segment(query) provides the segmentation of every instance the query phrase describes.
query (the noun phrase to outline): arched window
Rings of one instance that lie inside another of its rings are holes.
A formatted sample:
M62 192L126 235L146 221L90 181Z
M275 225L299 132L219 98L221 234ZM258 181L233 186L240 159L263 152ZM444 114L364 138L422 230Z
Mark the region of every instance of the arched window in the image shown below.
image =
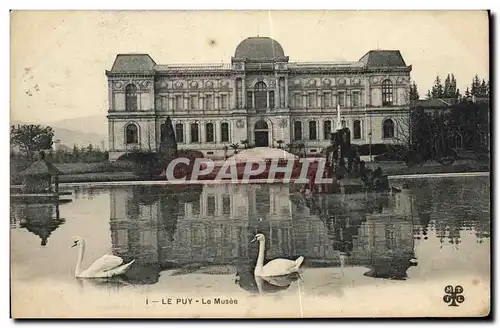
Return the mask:
M125 90L126 106L126 110L129 111L136 111L137 109L137 88L134 84L130 84L126 86Z
M263 82L260 82L256 83L254 88L255 90L255 97L254 95L255 101L255 108L258 109L266 109L267 107L267 87L265 83Z
M206 142L214 142L214 127L213 123L207 123L205 128L205 132L206 136L205 135Z
M330 120L326 120L325 122L324 120L324 130L323 128L324 134L324 138L325 140L329 140L330 138L332 127L332 122Z
M393 86L392 82L388 79L387 79L382 82L382 105L385 106L391 106L393 103Z
M134 124L128 124L126 127L126 144L137 144L138 142L138 129L136 125Z
M221 142L229 142L229 125L227 122L223 122L222 124L221 122Z
M175 126L175 131L176 141L179 143L183 143L184 141L184 131L183 124L181 123L177 123Z
M355 120L353 123L353 139L361 139L361 121L359 120Z
M316 121L309 121L309 140L317 140L317 125Z
M383 123L383 138L393 138L394 136L394 123L392 119L386 119Z
M294 124L294 140L302 140L302 122L298 121L295 121Z
M199 141L199 127L197 123L192 123L191 126L191 143L198 143Z

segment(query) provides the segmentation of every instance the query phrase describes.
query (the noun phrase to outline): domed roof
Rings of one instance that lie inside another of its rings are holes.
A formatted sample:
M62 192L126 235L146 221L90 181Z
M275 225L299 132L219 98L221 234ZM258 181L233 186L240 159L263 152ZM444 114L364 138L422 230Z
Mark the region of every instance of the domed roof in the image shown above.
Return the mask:
M285 55L282 46L276 41L271 38L267 37L249 37L241 42L237 47L235 53L235 58L250 59L254 59L258 60L285 57Z

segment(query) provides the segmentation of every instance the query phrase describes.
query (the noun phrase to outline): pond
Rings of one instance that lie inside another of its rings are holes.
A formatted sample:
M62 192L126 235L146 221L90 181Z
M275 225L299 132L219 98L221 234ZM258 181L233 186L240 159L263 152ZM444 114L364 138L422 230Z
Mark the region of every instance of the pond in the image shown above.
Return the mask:
M489 312L490 284L490 177L455 178L407 179L395 182L404 187L401 191L383 194L364 194L302 196L288 185L274 184L172 186L168 187L134 185L122 187L75 189L73 202L57 205L11 204L11 276L13 317L302 317L443 316L485 315ZM106 280L74 278L79 247L72 248L76 236L84 238L86 243L82 266L86 268L107 252L120 257L126 262L136 260L124 276ZM268 281L253 275L260 246L250 242L258 232L265 236L265 262L277 258L293 259L304 256L301 275ZM462 286L465 301L455 307L442 301L447 285Z

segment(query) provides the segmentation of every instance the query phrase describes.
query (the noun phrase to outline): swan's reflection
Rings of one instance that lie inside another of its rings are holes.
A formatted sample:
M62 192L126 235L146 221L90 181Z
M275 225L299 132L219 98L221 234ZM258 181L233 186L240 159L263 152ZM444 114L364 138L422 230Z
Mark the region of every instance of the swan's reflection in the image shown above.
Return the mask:
M299 273L294 273L289 275L272 277L261 277L255 276L254 271L254 265L249 265L247 266L238 268L235 278L235 283L239 285L239 287L251 293L262 294L267 294L276 293L288 289L292 283L302 278Z

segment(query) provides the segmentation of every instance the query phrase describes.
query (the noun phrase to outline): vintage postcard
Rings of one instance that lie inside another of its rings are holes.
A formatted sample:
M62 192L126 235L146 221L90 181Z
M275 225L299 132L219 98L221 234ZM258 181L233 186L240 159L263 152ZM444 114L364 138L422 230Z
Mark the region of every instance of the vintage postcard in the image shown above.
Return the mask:
M490 13L486 11L258 11L11 11L10 228L11 316L15 318L300 318L483 317L490 315L491 283L490 140Z

